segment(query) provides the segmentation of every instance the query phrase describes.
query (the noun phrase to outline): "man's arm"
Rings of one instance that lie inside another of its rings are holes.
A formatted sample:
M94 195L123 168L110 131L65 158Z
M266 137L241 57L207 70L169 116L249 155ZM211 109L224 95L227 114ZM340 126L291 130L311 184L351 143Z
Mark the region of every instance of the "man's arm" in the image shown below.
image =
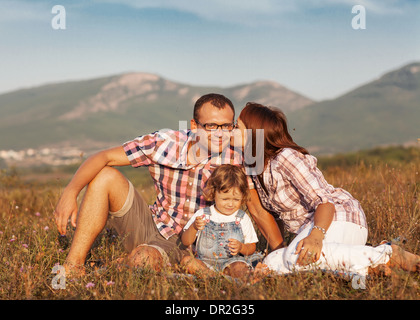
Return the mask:
M251 197L247 204L248 209L252 217L255 222L270 246L270 248L274 250L283 247L284 245L283 237L275 219L269 212L265 210L261 204L257 191L254 189L250 190Z
M99 152L91 156L83 162L69 183L65 188L55 209L54 213L58 230L63 236L66 232L67 221L71 215L71 224L75 227L78 208L77 207L77 197L82 189L93 180L102 169L107 166L125 166L130 164L128 159L122 146L116 147Z

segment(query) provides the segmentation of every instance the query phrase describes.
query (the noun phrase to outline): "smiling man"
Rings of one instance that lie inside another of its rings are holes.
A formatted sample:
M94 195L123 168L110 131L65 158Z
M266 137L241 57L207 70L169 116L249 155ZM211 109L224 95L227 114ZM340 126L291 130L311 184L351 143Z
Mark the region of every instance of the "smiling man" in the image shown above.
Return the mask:
M229 146L232 135L232 131L235 127L234 118L234 109L230 102L227 102L222 99L213 99L214 95L207 95L198 100L195 106L194 113L194 119L191 120L191 129L195 136L195 142L190 145L188 159L191 163L200 162L204 159L210 157L213 162L218 159L218 154L221 154Z
M186 251L179 238L183 227L195 211L210 204L203 198L201 191L215 167L225 163L240 165L242 161L241 154L232 149L229 143L234 125L235 112L232 102L222 95L212 93L199 98L194 107L194 117L191 121L191 130L161 130L151 134L140 136L117 147L102 151L88 158L80 167L64 191L56 207L54 214L59 232L65 234L69 217L76 229L69 253L65 263L66 271L78 271L82 272L86 257L95 239L106 225L112 227L123 237L125 249L130 252L128 259L131 264L141 266L148 265L158 270L166 262L179 263ZM128 166L136 167L147 166L156 186L157 198L153 205L148 205L130 182L114 166ZM79 211L76 202L78 194L87 184L88 186Z

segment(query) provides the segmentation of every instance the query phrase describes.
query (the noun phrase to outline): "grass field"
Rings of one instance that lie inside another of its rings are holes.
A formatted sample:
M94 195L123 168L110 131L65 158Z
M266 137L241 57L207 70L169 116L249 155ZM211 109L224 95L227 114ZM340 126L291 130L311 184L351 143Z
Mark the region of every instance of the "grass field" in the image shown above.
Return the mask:
M392 277L378 276L367 279L365 289L354 289L350 281L328 274L317 272L268 277L255 284L244 281L240 283L219 275L204 281L193 277L178 277L174 266L159 273L149 270L118 266L114 261L124 255L119 239L104 232L97 240L89 259L94 260L103 259L108 267L97 270L87 268L87 275L77 280L67 279L61 283L57 274L52 273L54 266L62 265L68 252L73 230L69 230L67 241L59 240L52 213L63 186L69 180L69 173L49 172L48 179L25 180L26 174L17 174L10 170L3 170L0 177L0 300L38 299L149 300L240 300L327 299L346 300L361 299L366 300L401 299L418 300L420 296L420 275L397 271ZM330 164L322 170L328 182L335 186L344 188L360 200L367 216L369 227L368 242L376 246L381 240L405 237L404 249L420 254L420 161L417 157L408 161L368 164L361 162L340 167ZM149 202L153 199L154 191L144 171L124 171ZM266 243L262 238L258 249L265 249ZM61 289L54 289L54 284L66 285Z

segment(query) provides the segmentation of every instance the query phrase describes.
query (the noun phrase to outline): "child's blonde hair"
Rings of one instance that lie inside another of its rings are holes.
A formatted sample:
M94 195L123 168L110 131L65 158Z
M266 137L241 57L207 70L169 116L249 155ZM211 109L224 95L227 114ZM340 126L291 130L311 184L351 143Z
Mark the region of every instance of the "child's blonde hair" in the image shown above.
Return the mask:
M206 186L203 191L204 198L208 201L214 201L216 192L227 192L233 188L237 188L243 196L242 200L242 204L246 203L249 200L250 196L247 177L241 167L233 165L228 164L224 164L216 168L211 175L208 180Z

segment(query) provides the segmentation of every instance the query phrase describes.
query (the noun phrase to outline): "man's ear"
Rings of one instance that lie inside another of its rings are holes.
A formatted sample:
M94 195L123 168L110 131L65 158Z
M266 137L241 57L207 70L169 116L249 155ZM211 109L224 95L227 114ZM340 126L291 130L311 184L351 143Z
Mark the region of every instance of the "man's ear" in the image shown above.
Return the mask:
M195 132L197 129L197 124L193 118L192 120L191 118L190 123L191 130Z

